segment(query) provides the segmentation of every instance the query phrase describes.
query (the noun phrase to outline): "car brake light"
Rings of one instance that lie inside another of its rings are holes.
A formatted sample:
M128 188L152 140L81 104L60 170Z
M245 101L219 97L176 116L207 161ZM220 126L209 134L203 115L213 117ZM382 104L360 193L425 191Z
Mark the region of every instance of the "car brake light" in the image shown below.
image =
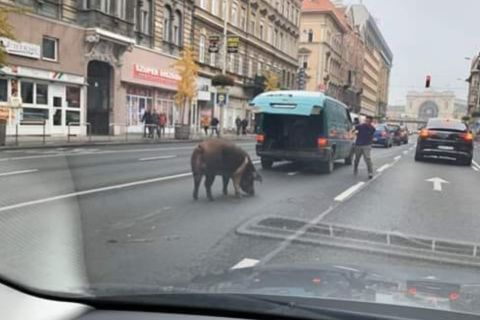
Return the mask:
M430 134L428 130L429 129L422 129L420 132L420 137L423 138L428 138Z
M410 289L409 287L407 293L412 296L415 296L417 293L417 289L415 287L411 287Z
M384 130L382 133L382 137L386 137L387 135L387 134Z
M258 143L263 143L265 139L265 136L262 134L258 134L256 137L257 144Z
M328 144L328 139L326 138L320 137L322 138L318 138L317 141L318 148L319 147L326 147Z
M471 133L465 133L467 134L463 134L462 136L465 141L469 141L467 142L473 141L473 134Z
M453 291L453 293L452 291L449 295L449 299L452 301L455 301L459 299L459 295L460 296L458 292Z
M319 278L313 278L312 281L314 284L320 284L321 283L321 279Z

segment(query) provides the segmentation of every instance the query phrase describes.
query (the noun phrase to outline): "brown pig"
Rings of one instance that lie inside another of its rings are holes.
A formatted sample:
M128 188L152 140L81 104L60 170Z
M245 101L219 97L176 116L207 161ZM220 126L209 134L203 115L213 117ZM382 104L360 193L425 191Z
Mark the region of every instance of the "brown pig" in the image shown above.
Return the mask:
M193 199L198 200L198 188L204 175L206 177L205 184L208 199L213 201L211 189L215 176L219 175L223 177L223 194L228 194L227 188L230 179L232 179L235 190L235 195L240 198L240 189L249 195L254 195L254 181L262 181L261 177L257 172L248 154L242 149L231 142L221 139L212 139L200 143L194 150L191 157L191 165L194 183Z

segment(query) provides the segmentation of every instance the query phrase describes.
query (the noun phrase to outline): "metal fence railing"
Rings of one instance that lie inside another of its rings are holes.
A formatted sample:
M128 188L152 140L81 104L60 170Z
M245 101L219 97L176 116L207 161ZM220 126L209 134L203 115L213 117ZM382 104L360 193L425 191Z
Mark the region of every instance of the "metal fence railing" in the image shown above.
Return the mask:
M91 132L91 124L88 122L83 123L77 122L70 122L69 124L68 122L67 137L67 142L70 142L70 139L72 135L71 132L71 127L74 126L79 127L86 126L87 130L87 136L89 141L91 141L92 137Z
M42 140L42 144L46 144L46 129L47 121L45 120L32 120L28 121L22 121L21 123L22 125L33 126L42 126L42 136L41 134ZM18 146L19 144L20 127L18 123L15 126L15 145Z

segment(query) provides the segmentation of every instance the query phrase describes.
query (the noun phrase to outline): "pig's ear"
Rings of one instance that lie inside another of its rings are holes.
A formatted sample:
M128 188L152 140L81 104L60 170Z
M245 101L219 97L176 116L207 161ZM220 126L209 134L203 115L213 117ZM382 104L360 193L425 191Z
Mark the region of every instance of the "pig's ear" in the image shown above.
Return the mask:
M254 176L254 180L262 183L263 181L263 180L262 176L255 171L253 174Z

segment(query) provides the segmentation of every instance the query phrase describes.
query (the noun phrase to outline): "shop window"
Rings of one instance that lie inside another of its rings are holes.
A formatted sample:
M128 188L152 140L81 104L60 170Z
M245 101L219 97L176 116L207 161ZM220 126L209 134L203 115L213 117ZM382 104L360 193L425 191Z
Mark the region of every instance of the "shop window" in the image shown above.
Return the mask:
M48 105L48 85L42 84L36 84L36 104L44 105Z
M28 104L33 104L33 91L34 85L32 82L28 82L22 81L21 84L21 94L22 102Z
M8 81L5 79L0 79L0 102L4 102L8 101Z
M53 106L56 107L62 107L62 98L60 97L53 97Z
M42 46L42 57L44 60L48 60L57 61L58 59L58 39L53 38L49 37L43 37Z
M66 123L67 125L70 123L79 123L80 121L80 112L78 111L67 111L66 114Z
M78 87L67 86L66 89L66 95L67 107L72 108L80 108L80 88Z
M23 114L22 121L27 122L38 122L42 121L50 119L49 118L49 111L48 109L30 108L23 108ZM27 123L23 123L21 124L25 124Z
M53 118L53 123L55 126L59 126L62 125L62 110L60 109L56 109Z

